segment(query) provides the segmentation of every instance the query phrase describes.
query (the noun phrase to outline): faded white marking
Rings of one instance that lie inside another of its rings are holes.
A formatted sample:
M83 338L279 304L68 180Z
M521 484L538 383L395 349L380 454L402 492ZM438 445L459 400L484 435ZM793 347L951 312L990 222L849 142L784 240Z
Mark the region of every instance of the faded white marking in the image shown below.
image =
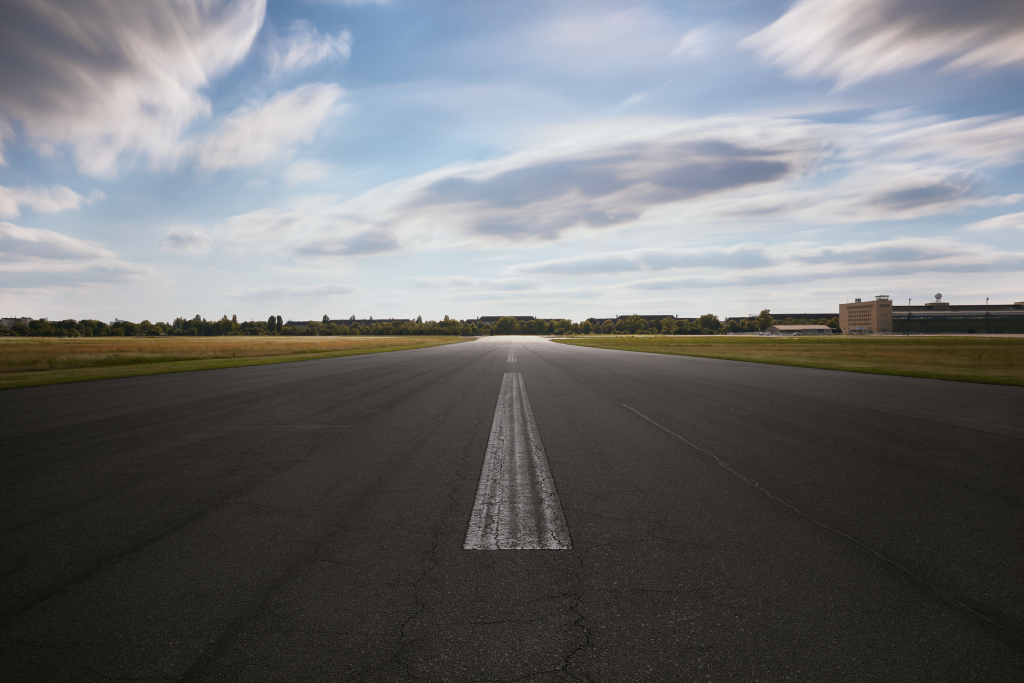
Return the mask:
M475 501L464 544L464 550L534 549L571 550L571 539L551 474L522 377L520 373L505 373L500 390Z
M507 358L507 362L517 362L516 359L514 352L510 352Z

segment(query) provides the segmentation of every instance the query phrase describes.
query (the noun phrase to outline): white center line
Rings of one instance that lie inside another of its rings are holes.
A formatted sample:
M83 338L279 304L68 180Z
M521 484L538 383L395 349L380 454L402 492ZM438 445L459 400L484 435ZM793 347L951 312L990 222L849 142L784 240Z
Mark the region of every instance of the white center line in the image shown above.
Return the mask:
M475 501L463 548L467 550L526 549L570 550L572 546L569 532L550 471L521 373L505 373L500 390Z
M508 355L507 362L516 362L516 358L514 352L510 352Z

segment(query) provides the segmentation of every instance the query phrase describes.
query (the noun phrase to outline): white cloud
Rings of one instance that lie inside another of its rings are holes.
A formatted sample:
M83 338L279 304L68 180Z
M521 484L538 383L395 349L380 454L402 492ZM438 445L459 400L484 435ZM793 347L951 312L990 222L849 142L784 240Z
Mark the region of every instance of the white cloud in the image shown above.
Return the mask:
M336 84L310 84L285 92L279 93L265 103L241 108L228 116L202 144L199 153L199 167L210 171L251 166L287 154L297 143L310 143L324 119L337 108L336 104L344 92Z
M304 184L320 180L330 175L334 167L329 163L324 161L312 159L301 159L293 162L284 170L284 179L287 184L292 186Z
M510 269L514 272L560 275L580 275L609 274L640 271L657 271L682 268L746 268L771 265L770 253L763 245L755 243L745 243L728 247L706 247L686 249L647 249L591 254L542 261L517 265Z
M229 70L247 54L264 18L265 0L189 0L124 4L102 0L77 0L71 3L43 0L5 5L0 36L0 109L17 122L44 153L63 145L70 145L79 170L93 175L113 175L123 155L147 158L154 167L173 164L182 152L181 133L194 119L210 113L210 103L200 92L215 77Z
M621 106L626 107L630 106L639 102L647 98L649 94L647 91L643 91L630 95L628 98L622 102Z
M1024 158L1024 118L991 117L951 121L900 116L845 123L826 123L788 118L726 116L695 120L623 119L576 127L572 136L559 129L550 131L551 140L482 162L455 164L387 184L343 202L325 194L233 217L222 228L232 245L308 257L358 256L415 249L470 248L504 248L512 244L577 239L608 231L646 230L675 235L700 235L712 230L739 233L760 231L780 224L818 226L920 218L1018 202L1021 194L1002 195L987 169L1014 164Z
M26 206L37 212L44 213L54 213L77 208L83 204L90 204L94 201L105 198L103 192L93 191L87 198L63 186L12 188L0 186L0 217L12 218L20 215L20 207Z
M704 26L693 29L685 34L675 45L670 52L671 57L678 57L682 56L697 57L703 56L707 51L710 45L711 39L709 27Z
M903 238L866 243L850 243L834 246L779 245L775 247L760 247L761 259L747 263L695 263L682 267L693 274L646 279L625 283L624 288L644 290L771 285L871 276L889 278L897 271L902 275L914 273L982 273L1013 272L1024 268L1024 252L1008 252L984 245L964 243L945 237L935 239Z
M290 72L300 71L327 60L340 62L348 59L351 53L352 37L349 31L343 30L337 36L321 35L309 21L295 21L285 37L272 39L268 53L268 59L272 75L279 75Z
M1024 212L1006 214L970 224L966 226L968 230L977 231L981 231L1007 228L1024 230Z
M417 286L432 289L446 289L469 290L476 292L490 291L495 292L503 292L507 291L516 292L540 289L543 285L542 281L531 278L484 278L465 276L432 276L430 277L417 277L412 279Z
M297 286L269 286L242 290L229 295L235 298L244 299L256 299L260 300L269 299L300 298L323 298L334 297L359 291L357 286L339 283L328 283L319 285Z
M26 287L36 284L54 286L90 282L120 282L150 277L154 274L150 268L120 260L115 253L99 244L70 237L50 230L21 227L10 223L0 222L0 285Z
M276 244L293 235L302 224L303 216L298 213L282 212L272 209L262 209L230 217L219 230L228 243L236 247L263 246Z
M763 60L785 67L789 75L799 78L833 78L841 88L875 77L936 62L950 69L976 68L990 69L1008 65L1024 65L1024 5L1018 0L987 0L973 3L930 0L800 0L774 23L741 42L741 46L755 49Z
M202 227L193 225L185 225L170 229L162 245L163 251L200 255L208 253L213 246L213 239Z
M0 166L6 166L7 163L3 155L4 138L10 138L12 135L12 130L8 124L2 120L0 120Z

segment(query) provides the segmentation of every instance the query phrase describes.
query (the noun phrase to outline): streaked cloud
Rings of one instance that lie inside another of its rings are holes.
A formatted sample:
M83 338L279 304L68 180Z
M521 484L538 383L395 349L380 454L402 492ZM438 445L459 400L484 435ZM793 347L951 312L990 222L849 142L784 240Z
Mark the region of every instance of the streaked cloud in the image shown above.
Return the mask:
M727 224L732 232L756 231L783 221L793 224L848 224L887 220L905 220L1019 202L1024 194L1000 195L987 170L1017 163L1024 158L1024 118L989 117L958 121L901 115L875 117L852 123L827 123L789 118L747 117L712 117L692 120L622 119L598 123L572 137L554 136L554 141L522 149L482 162L450 165L379 187L340 203L327 197L243 214L230 219L232 241L307 256L351 256L448 247L503 248L511 244L553 242L626 229L671 231L678 235L699 235L710 226Z
M208 254L213 245L213 239L201 226L188 225L175 227L169 230L162 244L163 251L198 255Z
M85 197L64 186L12 188L0 186L0 217L12 218L20 215L20 207L28 207L36 212L45 213L54 213L79 207L84 204L90 204L95 201L106 197L102 192L94 191L89 197Z
M702 26L689 31L679 39L670 52L671 57L679 57L683 56L694 57L701 57L708 51L711 41L710 27L706 26Z
M329 176L334 168L332 164L320 160L312 159L301 159L291 163L284 171L283 178L288 185L294 186L317 181Z
M539 289L544 286L542 281L532 278L484 278L465 276L430 276L428 277L418 277L411 279L417 286L433 289L464 290L471 290L475 292L519 292Z
M328 283L324 284L299 286L270 286L247 289L235 292L229 295L238 299L262 300L298 298L306 299L313 298L330 298L353 293L360 290L357 286L339 283Z
M564 275L586 275L644 271L656 271L679 268L746 268L771 265L771 259L768 251L762 244L739 244L731 247L707 247L688 249L644 249L622 252L591 254L543 261L518 265L512 268L512 272Z
M121 282L151 277L155 274L149 267L123 261L112 251L97 243L78 239L50 230L17 226L10 223L0 222L0 285L20 287L36 286L41 284L68 286L80 283Z
M240 108L227 117L211 135L200 146L198 166L211 171L251 166L286 155L299 143L310 143L325 118L337 109L336 104L344 92L336 84L310 84L288 91L279 93L264 103Z
M621 106L627 107L640 102L647 98L649 94L647 91L642 91L631 95L623 101Z
M3 154L4 150L4 144L6 139L11 139L13 132L10 126L4 121L0 119L0 166L6 166L7 164Z
M1019 229L1024 230L1024 212L1018 212L998 216L981 221L976 222L966 226L968 230L977 231L981 231L1001 229Z
M692 274L637 280L623 284L626 289L657 290L792 284L847 278L873 277L890 278L897 267L901 276L920 273L987 273L1014 272L1024 268L1024 252L1007 252L984 245L970 244L942 237L937 239L903 238L874 242L811 247L792 245L762 248L765 265L691 268Z
M799 78L830 78L841 88L879 76L933 63L948 69L987 69L1024 65L1024 5L1018 0L984 0L977 2L944 0L800 0L774 23L741 42L741 46L754 49L764 61L784 67L789 75Z
M0 36L0 113L15 121L44 154L67 144L80 171L94 175L114 175L122 157L146 159L152 167L172 165L183 152L180 135L193 120L210 113L210 101L200 92L214 78L237 64L248 52L264 18L265 0L202 0L124 4L102 0L78 0L71 2L14 0L5 4Z
M344 237L313 238L295 247L294 253L304 256L366 256L393 252L399 250L399 243L393 234L386 231L377 230L364 232Z
M273 38L268 49L268 61L272 75L277 76L285 73L301 71L325 61L342 62L350 57L352 46L352 34L344 29L335 36L322 34L308 21L301 20L293 23L284 37Z

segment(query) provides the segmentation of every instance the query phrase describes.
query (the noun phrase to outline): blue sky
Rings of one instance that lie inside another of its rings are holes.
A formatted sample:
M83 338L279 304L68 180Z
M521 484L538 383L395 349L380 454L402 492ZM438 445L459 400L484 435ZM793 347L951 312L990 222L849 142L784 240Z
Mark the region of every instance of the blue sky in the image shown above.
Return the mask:
M313 1L212 0L169 3L12 1L0 11L0 315L167 321L177 316L237 314L241 318L416 317L524 314L581 318L631 313L740 315L761 310L835 311L840 302L882 293L922 303L941 291L953 303L1024 301L1024 5L1017 0L837 0L689 2Z

